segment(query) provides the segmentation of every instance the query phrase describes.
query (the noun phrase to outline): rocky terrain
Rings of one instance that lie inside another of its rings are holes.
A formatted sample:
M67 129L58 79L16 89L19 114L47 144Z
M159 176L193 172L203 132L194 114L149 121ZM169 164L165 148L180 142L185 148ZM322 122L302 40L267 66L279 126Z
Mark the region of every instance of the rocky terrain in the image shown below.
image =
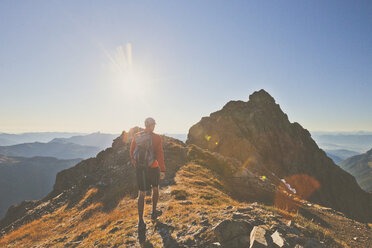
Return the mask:
M115 139L111 147L99 153L96 157L85 160L73 167L58 173L53 189L45 198L37 201L25 201L8 209L5 218L0 221L0 246L15 247L370 247L372 238L369 224L358 221L365 217L364 222L369 218L367 207L371 196L364 196L353 177L339 169L311 140L310 135L297 124L282 122L286 117L264 91L252 95L248 103L240 102L227 104L230 114L220 118L217 132L207 132L212 125L210 118L218 118L218 114L212 114L190 129L187 143L162 135L167 171L165 180L161 182L159 207L164 212L156 221L150 221L151 197L147 196L145 210L146 232L137 232L137 191L134 168L130 161L129 148L133 135L140 128L134 128ZM336 181L324 182L321 176L313 172L322 165L326 173L335 173L350 188L343 192L336 192L335 188L345 189ZM354 195L354 201L359 201L356 207L349 205L349 199L345 199L345 208L336 199L349 196L350 190ZM246 112L251 121L236 122L231 120ZM323 203L323 196L330 196L323 206L311 202ZM329 205L336 206L341 212L331 209ZM243 104L251 105L247 110ZM290 175L301 175L298 179ZM320 165L313 165L309 162L316 162ZM300 181L308 183L301 186ZM313 167L306 170L304 166ZM264 123L271 120L272 124ZM306 171L313 174L305 175ZM230 121L224 122L222 118Z
M363 154L354 156L344 161L339 164L341 168L353 175L356 179L358 183L364 190L368 192L372 192L372 149L367 152Z

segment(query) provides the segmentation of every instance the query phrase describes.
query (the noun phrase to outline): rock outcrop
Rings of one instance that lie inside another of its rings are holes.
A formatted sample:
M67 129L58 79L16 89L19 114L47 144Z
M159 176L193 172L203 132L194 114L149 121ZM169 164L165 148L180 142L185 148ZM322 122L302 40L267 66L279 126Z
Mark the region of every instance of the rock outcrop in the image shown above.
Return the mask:
M343 212L350 217L363 221L372 221L372 198L360 188L353 177L333 163L312 139L310 133L299 124L290 122L287 115L283 112L273 98L264 89L252 94L247 102L241 101L230 101L219 111L211 113L209 117L203 117L200 122L191 127L188 134L187 144L194 144L198 146L223 155L236 158L242 162L246 170L268 178L284 179L286 184L296 191L296 195Z

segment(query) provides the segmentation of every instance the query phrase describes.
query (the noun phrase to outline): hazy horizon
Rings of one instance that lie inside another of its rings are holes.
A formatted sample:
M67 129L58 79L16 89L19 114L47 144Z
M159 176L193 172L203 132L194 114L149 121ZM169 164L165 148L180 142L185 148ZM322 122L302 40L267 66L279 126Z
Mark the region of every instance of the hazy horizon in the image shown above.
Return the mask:
M372 131L371 98L372 88L371 52L372 36L372 3L368 1L322 1L300 2L296 1L276 2L249 1L188 1L126 2L118 1L102 2L80 1L0 1L0 8L0 107L0 132L11 133L54 131L91 133L99 130L104 133L120 133L134 126L142 126L144 118L153 116L158 123L155 133L187 133L189 128L203 117L222 108L230 100L246 101L254 91L264 89L272 95L292 122L297 122L309 130L344 132L358 130Z
M59 131L48 131L22 132L14 133L6 132L2 132L0 129L0 134L4 134L17 135L23 134L42 133L66 133L76 135L88 135L93 133L110 134L116 134L120 135L122 133L112 133L99 131L87 132L71 131L73 132ZM371 131L367 130L344 131L337 131L311 130L307 130L310 132L314 134L315 133L319 135L335 134L335 135L339 134L346 135L358 135L356 134L365 135L372 135L372 129ZM164 134L187 135L188 132L180 133L161 132L161 134ZM159 133L155 129L154 131L155 133ZM129 131L129 129L127 130L121 130L124 131ZM141 125L137 125L140 126L141 128Z

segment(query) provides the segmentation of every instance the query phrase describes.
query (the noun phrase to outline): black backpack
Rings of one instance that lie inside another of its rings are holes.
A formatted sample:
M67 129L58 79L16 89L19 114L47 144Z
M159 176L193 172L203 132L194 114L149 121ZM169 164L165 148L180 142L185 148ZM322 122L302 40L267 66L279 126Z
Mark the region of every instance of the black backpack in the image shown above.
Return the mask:
M142 130L142 132L135 136L136 147L133 154L135 164L137 168L142 169L150 167L153 163L155 159L154 158L154 153L152 143L152 133L150 132L143 132Z

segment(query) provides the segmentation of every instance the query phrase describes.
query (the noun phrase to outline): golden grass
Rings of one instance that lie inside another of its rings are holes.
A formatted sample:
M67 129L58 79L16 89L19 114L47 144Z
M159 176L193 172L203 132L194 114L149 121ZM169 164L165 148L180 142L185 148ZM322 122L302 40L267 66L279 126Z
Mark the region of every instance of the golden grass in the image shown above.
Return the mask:
M112 246L116 243L124 243L133 244L137 242L135 234L137 230L136 227L138 221L137 204L137 199L132 199L128 197L124 197L119 203L116 208L109 212L101 211L103 207L102 202L86 203L86 201L94 196L98 190L94 188L88 190L84 196L78 204L72 208L68 209L64 206L52 213L44 216L40 219L28 223L0 238L0 247L8 247L33 246L38 245L43 246L48 244L49 247L61 247L64 243L76 240L79 235L83 232L88 233L88 237L81 241L80 246L87 247L93 247L96 241L103 245ZM175 232L171 234L173 238L177 239L176 233L189 231L193 228L198 229L200 225L190 226L190 223L198 223L202 221L202 217L201 212L207 213L207 218L214 218L221 219L225 217L218 214L220 209L229 205L239 205L224 192L226 184L219 178L217 174L206 168L195 164L190 164L183 167L177 174L175 180L178 184L171 187L171 191L175 195L184 194L192 205L182 205L183 200L173 200L173 196L166 199L167 209L162 216L158 220L169 224L175 227ZM147 238L155 247L162 246L162 237L156 232L154 232ZM145 220L149 226L153 225L146 219L146 213L151 213L151 204L145 204ZM204 237L209 238L213 237L212 233L206 232ZM160 201L159 204L166 204ZM83 208L84 204L88 205Z
M72 241L83 232L89 232L89 238L83 240L81 244L88 247L92 247L97 239L100 244L107 244L111 241L107 233L115 226L122 228L118 231L125 235L129 232L133 232L137 221L137 211L133 199L125 198L119 203L119 207L108 213L98 211L103 208L101 203L92 204L82 211L78 211L76 207L67 210L65 205L53 213L44 216L40 219L31 222L22 226L16 230L4 236L0 240L0 247L13 247L26 246L46 244L51 244L51 247L60 247L61 243L54 241L59 238L68 237L63 242ZM85 195L85 199L95 192L92 190ZM114 224L119 220L123 221L120 226ZM91 213L90 218L86 218L87 213Z
M137 244L137 224L138 220L137 205L137 200L125 196L111 212L102 211L103 207L102 202L95 202L81 209L85 201L93 197L98 191L94 188L87 191L84 197L75 207L68 209L64 206L52 213L32 222L22 226L18 229L0 238L0 247L29 247L36 246L61 247L67 242L76 240L84 231L89 236L81 240L80 247L95 247L95 242L111 247L118 243L129 247ZM232 199L229 195L229 186L219 175L206 167L191 163L182 167L177 173L175 179L176 185L170 186L168 193L161 191L159 205L165 207L162 215L158 218L159 222L172 226L175 230L169 234L176 240L191 238L187 233L200 230L202 221L208 220L212 224L226 219L226 214L220 211L228 206L240 207L244 205ZM333 237L333 232L317 225L300 215L283 210L268 206L262 206L267 209L293 220L307 230L311 236L317 237L321 242L342 244L342 242ZM148 226L148 240L155 247L163 247L162 237L155 229L156 223L152 223L148 217L151 210L151 204L145 204L145 220ZM205 242L214 240L213 228L210 228L200 236ZM180 195L186 196L178 200L174 199Z

